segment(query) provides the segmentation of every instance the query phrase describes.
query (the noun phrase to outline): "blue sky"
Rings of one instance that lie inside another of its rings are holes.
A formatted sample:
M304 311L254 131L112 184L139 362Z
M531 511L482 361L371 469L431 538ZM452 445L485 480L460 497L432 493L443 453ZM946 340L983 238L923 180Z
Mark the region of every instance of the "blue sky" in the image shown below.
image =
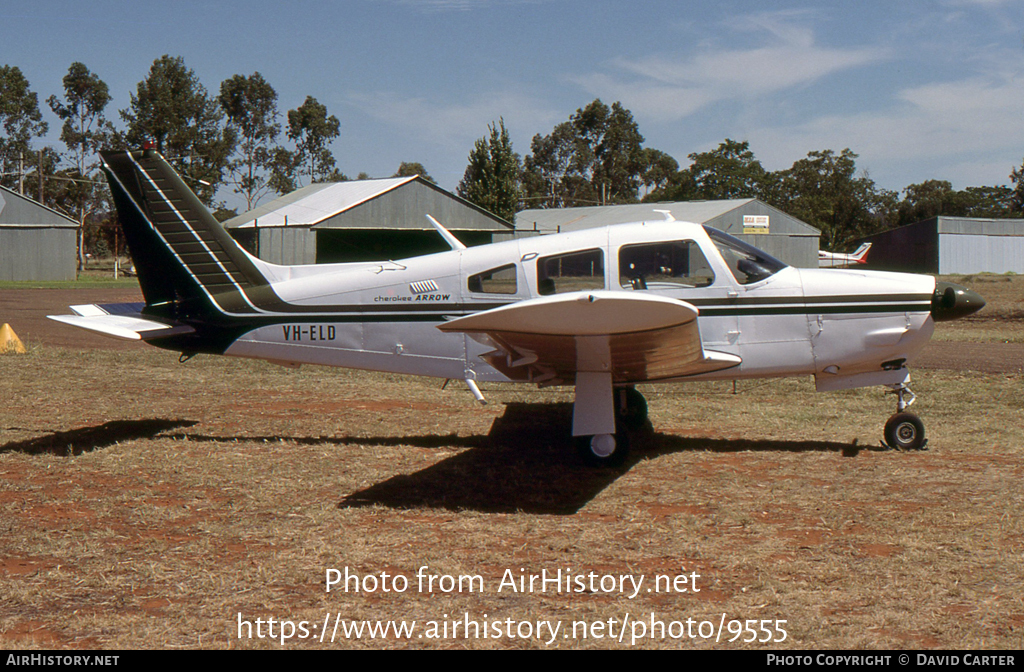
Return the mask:
M631 109L648 146L665 151L687 166L689 153L715 148L724 138L746 140L768 170L786 168L812 150L847 148L859 154L858 165L881 187L894 190L928 179L947 179L957 188L1008 183L1010 170L1024 161L1024 0L867 0L854 3L637 0L633 2L565 0L382 0L261 2L257 1L37 0L29 10L22 2L0 14L0 63L19 66L38 95L51 128L51 144L59 146L57 121L43 102L50 94L61 94L61 80L71 63L80 60L109 84L113 98L107 116L115 118L157 57L180 55L212 94L228 76L260 72L278 90L281 115L312 94L341 120L341 135L332 148L340 169L349 175L391 176L402 161L419 161L444 188L456 188L474 141L486 134L488 124L503 116L518 154L527 155L532 135L545 133L595 98Z

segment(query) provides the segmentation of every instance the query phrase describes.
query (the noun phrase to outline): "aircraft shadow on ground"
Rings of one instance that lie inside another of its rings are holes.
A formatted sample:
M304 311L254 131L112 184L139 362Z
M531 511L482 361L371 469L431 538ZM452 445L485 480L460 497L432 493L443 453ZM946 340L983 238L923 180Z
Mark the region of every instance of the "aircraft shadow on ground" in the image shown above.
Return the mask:
M857 447L838 442L736 440L681 437L653 432L649 426L633 437L633 443L645 445L633 450L625 464L616 468L593 467L585 464L575 451L571 438L572 404L514 404L507 404L505 413L495 421L489 434L466 450L413 474L396 476L347 496L339 504L339 508L380 505L396 508L429 507L486 512L521 512L554 515L574 514L639 461L683 451L736 452L743 451L840 452L848 456L856 454ZM416 437L405 437L397 442L416 445ZM378 439L358 439L362 443L376 443Z
M655 432L649 426L632 436L633 450L624 465L613 468L588 466L576 452L571 438L572 410L571 403L541 404L509 403L487 435L465 436L436 434L365 437L212 436L188 433L188 441L229 442L233 440L278 442L284 441L307 445L415 446L425 448L466 449L415 473L398 475L343 497L339 509L379 505L398 509L423 507L498 513L520 512L553 515L573 515L639 461L685 451L720 452L839 452L852 457L860 448L844 443L820 441L779 441L685 437ZM112 421L96 426L49 434L0 446L0 453L19 452L30 454L77 455L133 439L150 439L199 424L189 420L146 419Z
M120 442L139 439L153 439L158 435L169 430L190 427L198 423L188 420L144 419L140 420L118 420L105 423L101 425L60 432L55 432L36 438L13 442L0 446L0 453L20 452L33 455L48 454L61 456L78 455L113 445Z

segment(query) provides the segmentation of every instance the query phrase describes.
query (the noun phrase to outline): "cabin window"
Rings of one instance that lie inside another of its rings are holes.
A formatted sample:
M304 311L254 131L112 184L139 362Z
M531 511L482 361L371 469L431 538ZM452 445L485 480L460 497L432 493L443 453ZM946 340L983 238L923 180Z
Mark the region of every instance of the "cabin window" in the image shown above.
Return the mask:
M619 264L620 286L626 289L671 289L705 287L713 284L715 276L705 256L698 245L693 240L684 240L632 245L621 247L619 254Z
M515 265L506 265L468 277L468 290L475 293L496 294L504 294L513 295L517 293L517 274Z
M738 282L743 285L756 283L769 277L786 267L785 263L758 249L730 235L710 227L705 227L705 230L721 254L723 259Z
M568 292L605 288L604 269L604 256L601 250L594 249L540 258L537 263L538 283L538 290L541 295L549 295Z

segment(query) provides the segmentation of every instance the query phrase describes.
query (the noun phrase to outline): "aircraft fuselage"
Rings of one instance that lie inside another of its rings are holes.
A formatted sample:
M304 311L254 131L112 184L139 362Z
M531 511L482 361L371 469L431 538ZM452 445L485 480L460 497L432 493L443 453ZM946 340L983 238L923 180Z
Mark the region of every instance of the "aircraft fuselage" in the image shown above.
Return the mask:
M698 308L701 339L705 348L741 358L739 366L684 379L727 379L815 375L822 389L901 382L906 376L902 365L922 348L933 331L930 312L935 280L928 276L877 272L782 268L763 279L742 283L702 226L678 222L651 222L529 238L396 261L304 267L266 267L275 294L292 308L287 316L268 308L258 319L267 323L239 334L224 350L224 354L295 364L319 364L480 381L511 380L480 357L493 348L465 334L443 334L436 328L446 320L545 295L582 290L650 293L687 302ZM656 268L641 288L631 281L632 268L624 267L649 245L656 262L660 244L665 244L666 263L687 264L691 273L679 277L678 269ZM554 276L557 287L550 288L553 263L561 268Z

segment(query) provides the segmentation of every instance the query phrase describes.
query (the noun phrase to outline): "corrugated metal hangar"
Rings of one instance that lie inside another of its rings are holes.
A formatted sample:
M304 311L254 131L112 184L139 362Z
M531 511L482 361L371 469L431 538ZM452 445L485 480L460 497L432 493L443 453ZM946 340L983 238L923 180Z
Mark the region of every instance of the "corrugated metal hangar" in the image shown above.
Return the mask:
M16 192L0 186L0 281L43 281L76 280L77 222Z
M707 225L735 236L793 266L817 268L820 231L810 225L756 199L732 199L712 201L694 201L581 207L577 208L524 210L518 213L516 219L516 236L540 235L640 221L663 221L666 217L661 211L668 211L676 220Z
M1024 219L987 219L939 216L860 239L856 243L871 242L872 246L867 259L867 267L872 269L941 274L966 274L983 272L1000 273L1024 273Z
M304 264L398 259L447 250L448 246L426 218L430 214L468 246L511 239L513 228L511 224L418 176L398 178L311 184L223 223L234 238L262 260L277 264Z

